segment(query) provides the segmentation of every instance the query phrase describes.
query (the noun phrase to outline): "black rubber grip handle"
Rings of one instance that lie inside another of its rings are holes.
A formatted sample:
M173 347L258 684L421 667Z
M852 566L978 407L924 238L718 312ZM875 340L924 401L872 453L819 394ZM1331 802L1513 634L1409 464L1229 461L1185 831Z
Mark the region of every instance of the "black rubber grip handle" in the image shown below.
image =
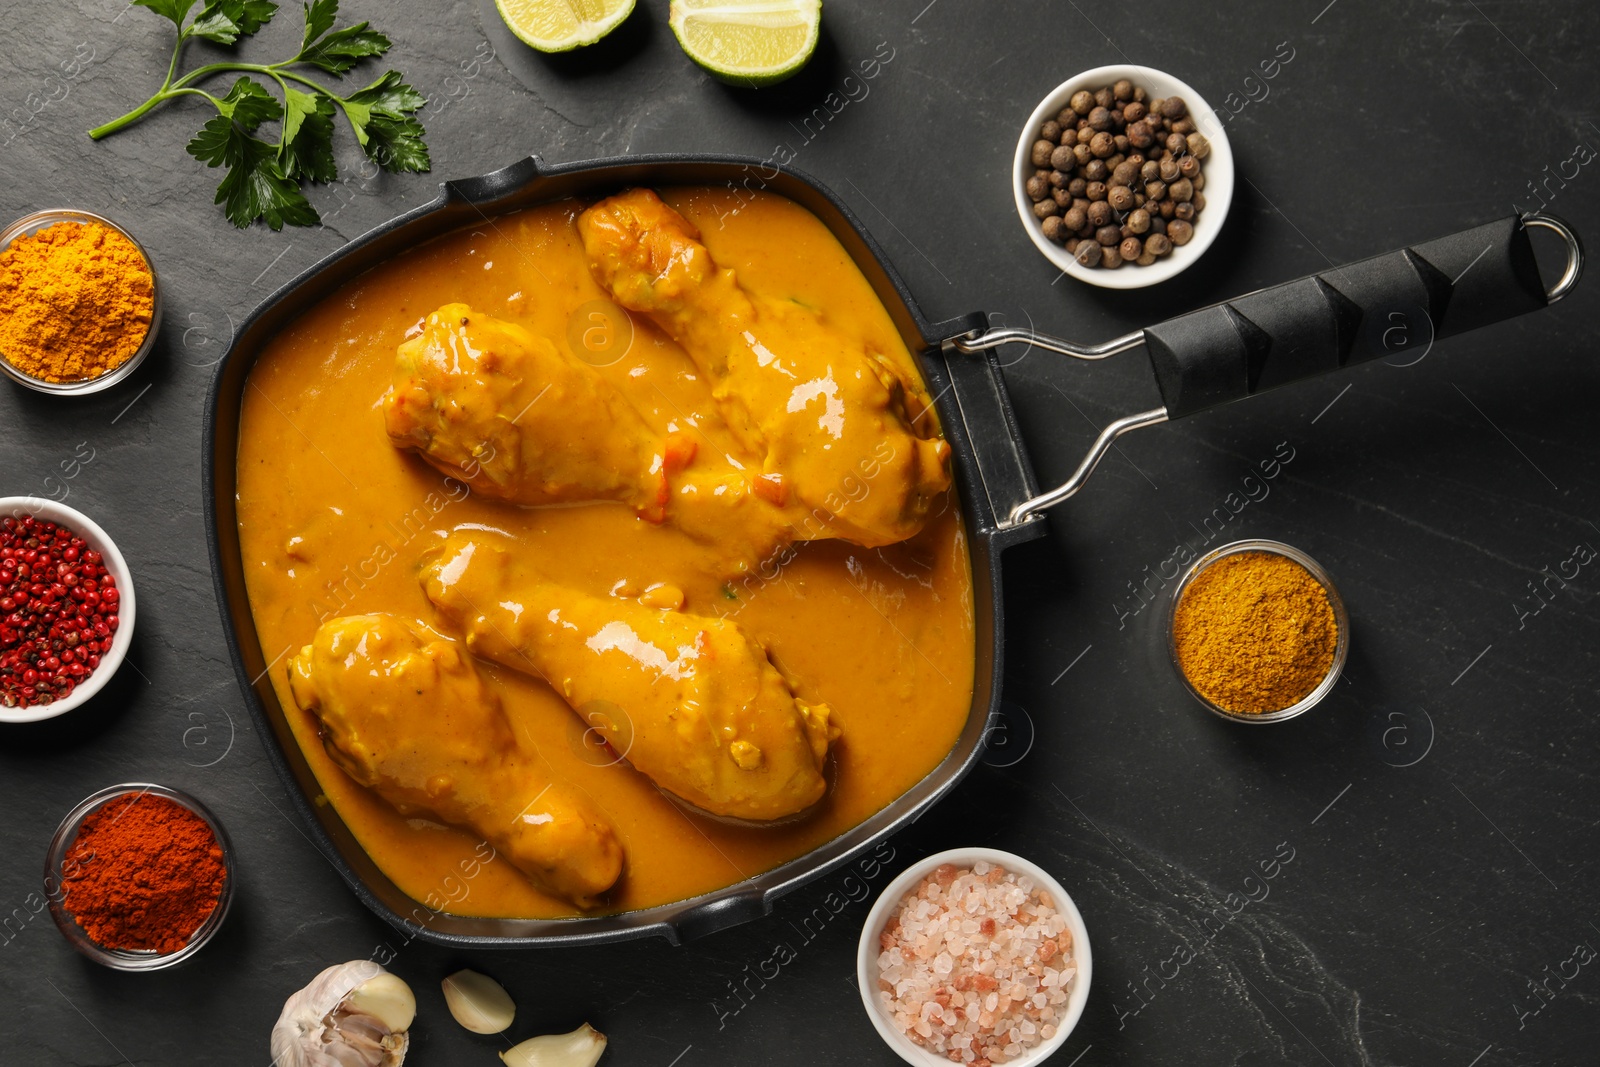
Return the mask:
M1382 356L1424 352L1432 341L1545 307L1548 302L1525 225L1516 215L1465 231L1259 291L1183 315L1145 330L1145 342L1169 417L1174 419L1304 378Z

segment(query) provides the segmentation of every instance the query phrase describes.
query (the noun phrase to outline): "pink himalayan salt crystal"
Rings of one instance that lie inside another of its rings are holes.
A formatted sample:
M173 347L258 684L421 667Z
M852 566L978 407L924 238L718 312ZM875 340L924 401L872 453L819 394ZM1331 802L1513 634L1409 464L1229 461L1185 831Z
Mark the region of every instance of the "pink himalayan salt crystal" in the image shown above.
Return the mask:
M980 1067L1012 1061L1056 1035L1076 973L1071 936L1051 897L1027 878L980 860L967 870L945 863L905 896L879 936L879 996L897 1029L915 1043L953 1061Z

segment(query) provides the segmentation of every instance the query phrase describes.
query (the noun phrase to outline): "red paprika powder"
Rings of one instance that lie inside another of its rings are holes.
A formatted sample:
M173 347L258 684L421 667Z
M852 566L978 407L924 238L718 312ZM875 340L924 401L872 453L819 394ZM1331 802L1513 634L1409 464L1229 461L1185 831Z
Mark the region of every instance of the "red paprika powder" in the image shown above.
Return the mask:
M85 817L67 854L67 867L76 871L64 878L64 905L91 939L106 948L172 953L183 947L216 907L227 877L223 854L214 832L203 818L166 797L148 794L114 798Z

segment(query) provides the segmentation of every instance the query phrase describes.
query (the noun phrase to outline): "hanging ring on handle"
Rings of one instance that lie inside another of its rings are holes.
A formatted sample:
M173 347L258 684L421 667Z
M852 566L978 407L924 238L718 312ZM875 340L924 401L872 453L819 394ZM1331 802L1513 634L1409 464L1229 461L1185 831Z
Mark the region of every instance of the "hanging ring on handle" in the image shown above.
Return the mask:
M1025 523L1041 511L1065 500L1075 494L1084 484L1118 437L1132 430L1168 421L1168 413L1164 407L1124 417L1113 422L1104 428L1071 477L1059 487L1017 504L1011 511L1003 525L1011 527Z
M1019 342L1083 360L1100 360L1140 346L1144 341L1144 334L1142 330L1096 345L1083 345L1029 329L1015 328L992 328L973 332L948 342L957 351L970 355L1009 343Z
M1560 218L1540 212L1530 212L1522 216L1522 221L1525 226L1549 229L1560 236L1567 248L1567 264L1563 275L1546 294L1548 304L1553 304L1565 296L1575 285L1581 275L1584 257L1582 245L1575 232Z

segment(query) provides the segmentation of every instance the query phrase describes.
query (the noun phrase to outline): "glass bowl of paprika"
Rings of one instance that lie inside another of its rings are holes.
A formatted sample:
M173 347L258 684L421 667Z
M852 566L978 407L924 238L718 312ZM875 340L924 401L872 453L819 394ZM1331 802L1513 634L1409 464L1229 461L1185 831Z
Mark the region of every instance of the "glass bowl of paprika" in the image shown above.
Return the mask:
M77 805L63 820L51 841L45 872L45 894L53 920L71 945L86 957L116 970L147 971L172 967L197 953L220 930L232 902L234 877L231 848L221 824L199 801L177 790L151 783L127 783L100 790Z
M161 318L161 293L154 265L146 250L124 229L105 217L73 208L35 211L0 230L0 371L27 388L55 395L80 395L103 391L130 375L154 347Z
M1349 654L1349 621L1345 606L1325 568L1307 554L1280 541L1241 540L1215 548L1195 561L1175 586L1168 620L1169 648L1176 671L1185 688L1207 709L1229 721L1259 724L1279 722L1299 716L1320 702L1335 686Z

